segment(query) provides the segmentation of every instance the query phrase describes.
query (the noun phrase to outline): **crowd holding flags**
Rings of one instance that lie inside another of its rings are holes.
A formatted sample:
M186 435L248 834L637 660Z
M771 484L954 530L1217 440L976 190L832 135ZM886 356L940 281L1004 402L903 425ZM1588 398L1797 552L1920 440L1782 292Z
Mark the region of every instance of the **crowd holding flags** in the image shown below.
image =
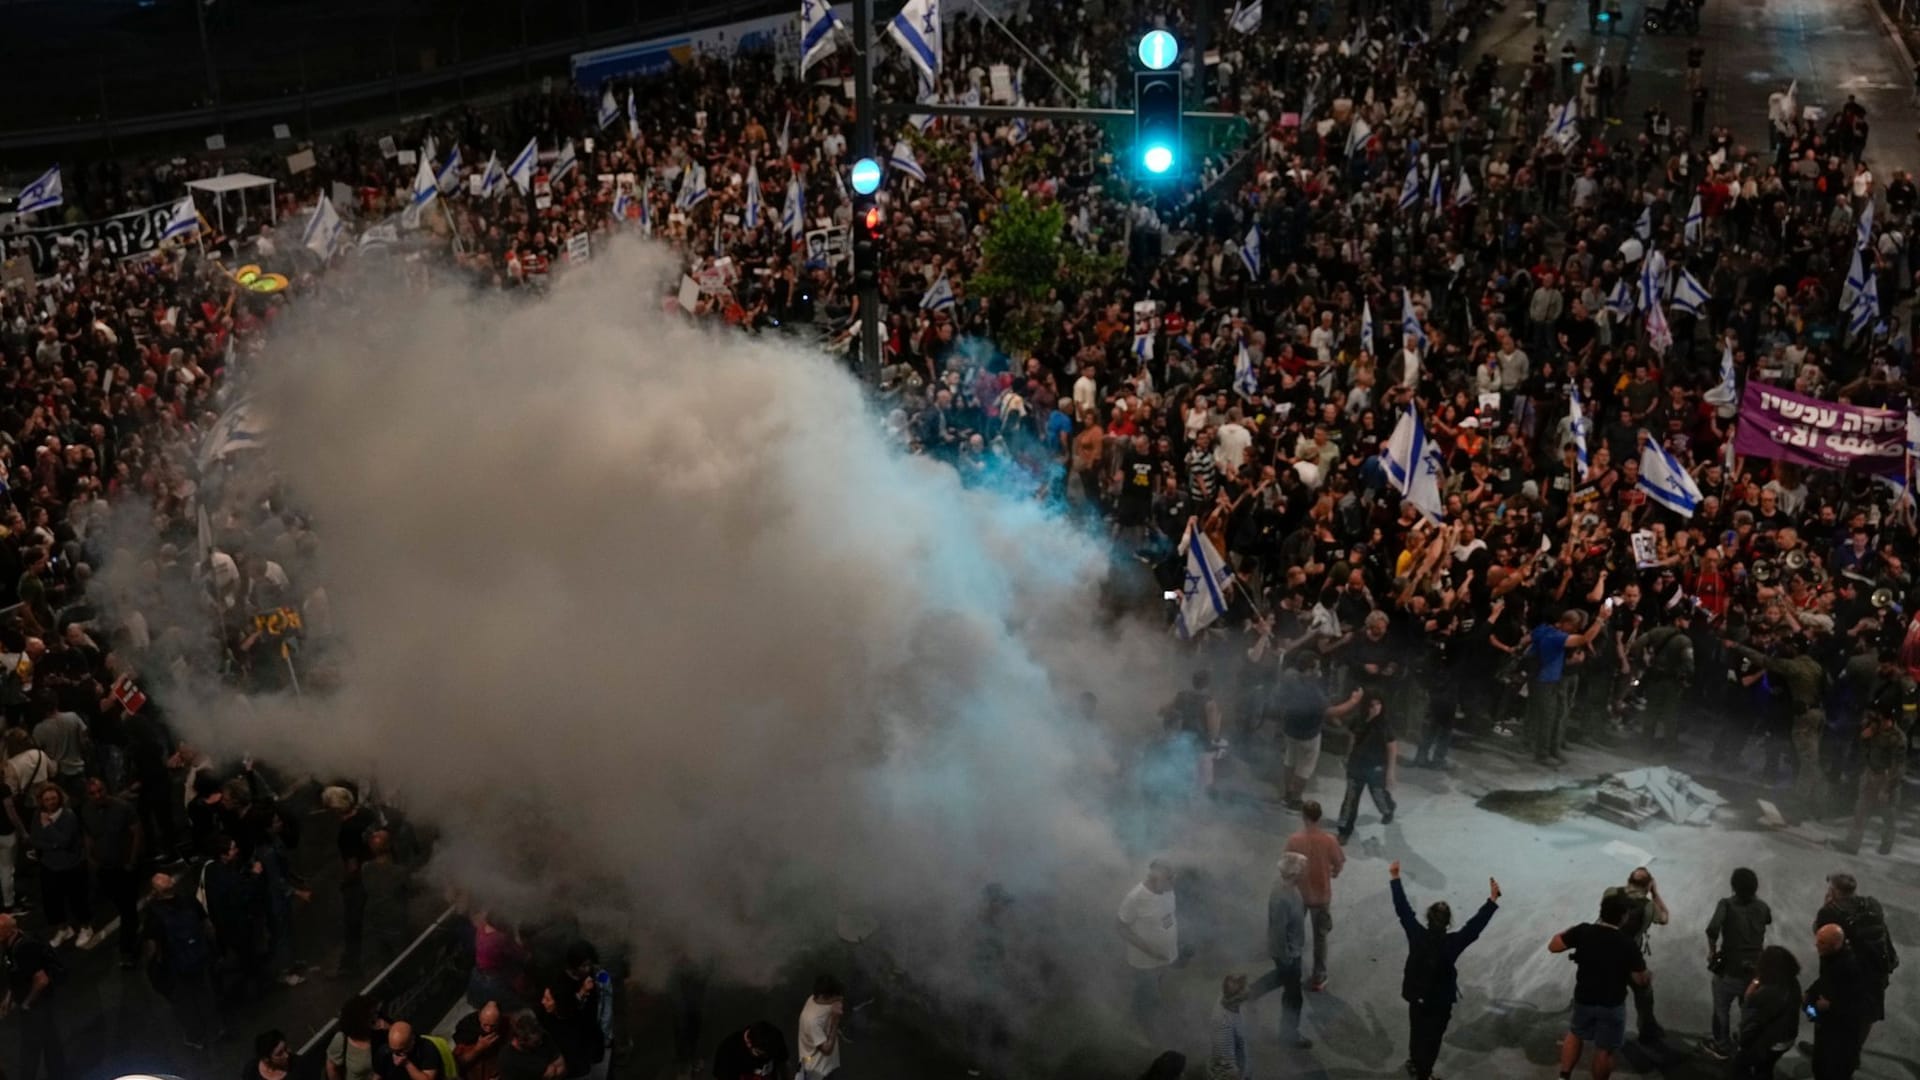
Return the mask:
M743 221L746 228L750 230L757 229L761 223L762 211L762 193L756 163L750 166L745 184Z
M801 57L800 72L803 78L806 72L815 62L832 54L838 45L836 31L842 26L827 0L802 0L801 13Z
M1239 248L1239 257L1246 268L1251 278L1257 281L1261 272L1262 250L1260 229L1256 223L1250 227Z
M888 160L889 166L922 183L926 182L926 174L918 162L911 147L905 139L897 140Z
M343 222L327 193L322 193L313 213L307 223L303 233L302 244L324 260L331 255L343 228Z
M1227 613L1232 575L1224 560L1195 520L1190 520L1179 546L1185 557L1185 574L1174 631L1182 640L1191 640L1210 624Z
M599 129L604 130L617 121L619 117L619 107L610 85L602 90L603 92L598 112L597 120Z
M797 170L790 180L785 201L783 206L781 223L782 231L790 235L795 243L801 242L806 229L804 191Z
M1586 416L1583 402L1577 384L1569 383L1570 431L1576 453L1576 460L1583 481L1590 467L1588 436L1591 428L1591 420Z
M172 214L162 233L162 240L175 240L198 232L201 226L200 217L191 195L185 195L175 204Z
M1244 337L1238 343L1235 360L1235 367L1233 383L1235 391L1244 398L1251 399L1259 395L1258 374Z
M923 84L935 83L940 72L942 59L942 32L939 13L939 0L911 0L889 24L888 33L904 51L908 59L919 72Z
M456 142L446 161L436 175L436 187L441 195L452 195L462 180L461 171L462 163L460 147Z
M1691 476L1671 453L1652 439L1647 439L1642 454L1638 486L1654 502L1684 517L1691 517L1702 499L1702 494Z
M506 173L500 164L496 151L490 155L482 176L479 193L481 197L491 199L497 197L503 189L506 182Z
M1390 478L1405 501L1414 506L1428 521L1437 523L1444 518L1444 505L1440 492L1442 457L1440 449L1429 437L1415 405L1409 404L1405 408L1390 438L1384 464Z
M430 155L423 150L419 157L418 168L407 207L403 210L402 224L409 228L420 228L421 215L425 208L439 196L439 186L430 163Z
M538 137L529 140L526 146L514 159L507 168L506 175L518 188L523 196L531 192L534 173L538 159Z
M956 304L956 299L947 275L943 273L922 297L919 305L922 310L935 311L951 308Z
M16 212L23 215L64 205L63 188L60 166L55 165L19 191L16 197Z

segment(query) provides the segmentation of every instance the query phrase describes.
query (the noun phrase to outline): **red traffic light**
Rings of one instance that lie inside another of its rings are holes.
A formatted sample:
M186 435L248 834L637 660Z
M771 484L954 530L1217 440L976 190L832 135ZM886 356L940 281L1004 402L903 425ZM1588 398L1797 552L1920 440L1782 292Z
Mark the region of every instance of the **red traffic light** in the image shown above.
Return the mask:
M882 212L878 206L868 208L864 217L864 227L869 233L877 231L880 226L882 218Z

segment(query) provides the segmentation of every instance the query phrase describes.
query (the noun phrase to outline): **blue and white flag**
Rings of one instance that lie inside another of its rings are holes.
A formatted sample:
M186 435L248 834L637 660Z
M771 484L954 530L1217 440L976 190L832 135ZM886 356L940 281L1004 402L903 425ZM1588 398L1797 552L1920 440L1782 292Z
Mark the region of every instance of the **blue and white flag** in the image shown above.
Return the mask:
M1616 324L1629 321L1635 309L1635 300L1626 278L1623 274L1616 282L1606 301L1606 310Z
M603 89L603 94L600 102L597 119L599 129L604 130L616 122L619 118L619 106L610 85Z
M922 310L937 311L953 307L957 302L946 274L943 273L940 277L927 291L920 300L919 306Z
M1673 296L1670 302L1672 307L1689 315L1697 317L1702 314L1710 298L1709 293L1688 270L1683 269L1675 282Z
M1869 197L1856 226L1856 249L1863 251L1870 249L1872 236L1874 213L1874 204Z
M1229 25L1236 33L1247 34L1254 33L1260 26L1263 20L1263 0L1236 0L1236 5L1229 18Z
M1371 355L1375 351L1376 337L1375 326L1370 306L1370 301L1363 300L1363 307L1360 334L1360 345L1361 349Z
M1372 129L1364 118L1356 117L1352 122L1349 130L1346 148L1346 156L1351 157L1364 147L1372 135Z
M627 95L626 104L626 112L629 135L630 140L638 141L641 136L641 131L637 113L636 99L634 91L630 88Z
M1702 499L1702 494L1692 478L1668 450L1649 439L1643 449L1638 486L1654 502L1684 517L1690 518Z
M330 257L343 227L343 222L327 194L323 193L304 229L302 243L324 260Z
M905 139L898 139L888 159L889 166L922 183L926 183L926 176L911 147Z
M639 188L636 194L636 200L638 204L638 215L642 236L651 238L653 234L649 193L651 185L651 173L649 173Z
M837 31L841 25L828 0L802 0L801 15L801 60L800 71L802 78L813 63L833 53L837 46Z
M1185 573L1174 631L1183 640L1191 640L1209 625L1227 613L1231 574L1223 559L1195 520L1189 524L1180 546L1185 558Z
M1419 351L1424 354L1431 344L1411 300L1410 292L1403 288L1403 305L1402 328L1403 347L1406 336L1417 339Z
M462 178L461 172L462 160L459 144L455 143L446 161L436 176L436 187L441 195L452 195L460 185Z
M1849 337L1857 336L1868 330L1879 317L1880 313L1877 289L1877 275L1869 274L1850 313L1849 324Z
M408 228L419 228L422 211L439 197L439 188L427 155L423 152L420 156L415 180L412 186L409 203L402 214L402 224Z
M611 213L611 218L616 226L623 226L627 224L630 208L633 202L626 188L620 186L616 191Z
M63 205L63 188L60 167L56 165L20 190L16 198L16 213L26 214Z
M1738 399L1737 376L1731 339L1723 342L1718 385L1704 392L1702 396L1704 402L1720 408L1733 406Z
M1570 431L1575 448L1577 464L1580 470L1580 476L1576 482L1583 481L1590 467L1588 439L1591 427L1591 421L1585 414L1584 404L1576 384L1569 382Z
M1429 521L1438 522L1445 516L1439 485L1442 459L1439 447L1431 441L1415 406L1410 404L1405 407L1390 438L1384 464L1390 477L1405 501L1411 504Z
M758 228L761 222L762 212L762 195L760 182L757 171L757 163L751 166L745 182L746 188L744 195L745 201L743 219L745 227L750 230Z
M1023 117L1016 117L1011 126L1008 139L1010 145L1018 146L1026 142L1029 136L1029 128L1027 120Z
M1398 205L1399 209L1403 211L1409 209L1421 199L1421 191L1418 164L1410 162L1399 198Z
M708 198L707 173L703 165L692 163L684 170L675 205L682 211L690 211Z
M777 146L783 158L789 155L790 144L790 130L791 112L787 111L783 116L782 126L777 142Z
M531 190L538 157L538 145L537 137L531 140L507 168L506 175L519 189L522 195L528 194Z
M1565 105L1554 110L1547 137L1556 143L1563 152L1569 149L1579 140L1580 135L1577 125L1578 115L1578 98L1570 98Z
M1234 390L1244 398L1251 399L1257 396L1259 392L1258 373L1244 338L1241 338L1236 352L1233 384Z
M1144 362L1153 360L1155 353L1155 334L1151 328L1144 330L1136 330L1132 350L1132 354L1139 360Z
M1453 194L1453 201L1456 206L1465 206L1471 204L1474 200L1476 193L1471 181L1470 175L1463 166L1459 171L1458 177Z
M1261 234L1257 223L1250 227L1239 248L1239 256L1250 276L1256 281L1260 278L1262 258Z
M978 182L985 183L987 179L978 138L972 140L970 156L970 166L973 178Z
M1443 183L1443 174L1437 166L1431 169L1429 185L1428 198L1430 209L1435 212L1441 211L1445 206Z
M1639 310L1648 311L1665 301L1668 265L1658 249L1649 249L1642 263L1637 304Z
M1850 313L1856 306L1867 279L1863 266L1860 248L1856 248L1852 254L1849 269L1845 278L1839 304L1840 311Z
M1642 213L1637 220L1634 229L1635 234L1643 243L1650 241L1652 230L1651 205L1644 207Z
M556 182L563 178L577 166L577 157L574 142L570 137L562 145L549 172L549 182Z
M1703 214L1701 198L1697 193L1693 198L1683 223L1683 241L1688 244L1696 244L1701 241L1703 233Z
M904 51L908 59L920 73L923 82L934 82L939 75L942 59L942 31L939 14L939 0L911 0L889 24L888 32Z
M782 230L791 236L796 243L802 239L806 230L804 190L797 171L790 179L781 219Z
M182 197L175 205L171 216L161 235L162 241L178 239L198 232L200 228L200 219L191 195Z
M504 188L506 181L506 173L498 161L497 152L490 155L482 176L480 192L481 197L490 199L498 196Z
M1664 357L1674 340L1667 318L1664 304L1656 302L1647 309L1645 324L1649 346L1658 354Z

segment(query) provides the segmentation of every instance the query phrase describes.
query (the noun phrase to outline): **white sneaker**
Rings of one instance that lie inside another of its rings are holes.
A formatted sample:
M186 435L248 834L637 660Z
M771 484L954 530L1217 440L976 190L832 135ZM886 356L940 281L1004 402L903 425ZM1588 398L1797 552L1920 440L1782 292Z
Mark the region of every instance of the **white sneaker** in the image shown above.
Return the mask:
M75 947L82 950L90 949L96 941L95 933L91 927L86 927L79 932L75 941Z
M56 949L62 947L70 941L73 937L73 931L67 928L63 928L52 936L49 942L49 946Z

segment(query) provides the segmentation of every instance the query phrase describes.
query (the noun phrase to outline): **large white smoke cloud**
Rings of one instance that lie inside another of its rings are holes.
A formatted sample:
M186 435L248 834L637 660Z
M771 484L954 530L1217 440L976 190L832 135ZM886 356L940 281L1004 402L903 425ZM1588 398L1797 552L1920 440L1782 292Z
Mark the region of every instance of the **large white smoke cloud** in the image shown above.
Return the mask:
M869 912L924 964L964 990L982 887L993 881L1095 939L1060 939L1051 960L1116 958L1109 913L1139 866L1114 829L1115 728L1137 734L1169 677L1152 664L1165 638L1095 628L1095 595L1107 563L1101 546L1029 504L962 489L952 471L890 450L856 383L827 360L792 346L694 330L656 305L664 259L635 245L572 276L537 304L502 304L457 292L399 293L311 318L276 349L263 394L275 417L274 464L315 523L335 618L350 649L336 694L244 712L210 708L181 716L193 734L321 771L370 776L443 832L435 872L510 913L570 910L641 945L642 963L678 953L715 958L726 975L753 980L830 935L840 912ZM1086 688L1102 696L1101 727L1082 719L1075 699Z

